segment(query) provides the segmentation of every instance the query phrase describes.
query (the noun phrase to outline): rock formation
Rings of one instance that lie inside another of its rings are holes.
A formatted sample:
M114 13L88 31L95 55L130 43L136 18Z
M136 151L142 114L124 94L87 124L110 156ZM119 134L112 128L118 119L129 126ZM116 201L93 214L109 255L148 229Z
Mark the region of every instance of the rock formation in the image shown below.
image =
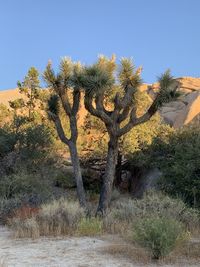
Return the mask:
M177 78L175 83L174 86L178 86L177 92L178 90L181 94L180 96L177 100L164 105L160 110L161 117L163 118L165 122L176 128L178 128L182 126L190 123L197 119L197 118L200 113L200 78L187 77L183 77L181 78ZM147 92L153 99L158 88L158 83L154 83L156 84L149 85L147 89Z

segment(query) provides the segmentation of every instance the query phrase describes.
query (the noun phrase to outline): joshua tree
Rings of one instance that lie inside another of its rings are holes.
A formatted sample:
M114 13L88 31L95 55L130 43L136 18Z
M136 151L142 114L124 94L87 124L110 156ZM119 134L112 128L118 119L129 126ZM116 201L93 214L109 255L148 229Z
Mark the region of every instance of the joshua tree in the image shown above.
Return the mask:
M50 98L48 103L49 115L54 123L59 137L62 142L68 146L70 152L74 173L75 178L77 187L77 192L79 200L81 206L86 207L86 202L85 193L83 185L82 177L77 147L78 130L77 125L77 114L79 109L80 103L81 92L79 86L75 85L76 77L79 73L81 71L81 67L79 63L73 63L69 58L64 58L60 64L60 70L56 76L53 70L50 61L48 64L44 73L44 78L49 88L53 89L54 94ZM59 102L60 102L69 121L71 134L70 139L66 135L60 117Z
M119 143L120 138L134 127L147 121L154 115L163 102L169 102L175 95L175 90L171 88L174 81L168 70L159 79L160 89L150 107L146 110L142 116L138 117L136 113L137 106L135 96L141 83L140 73L142 68L135 69L135 68L131 60L123 58L119 67L119 70L116 74L116 66L114 55L110 60L102 56L101 56L95 65L83 68L84 69L76 81L85 91L85 97L84 101L86 109L93 115L101 119L104 123L108 133L109 137L106 168L97 211L97 214L104 214L106 211L110 202L117 160ZM111 105L105 105L105 99L108 94L109 96L109 91L113 92L113 88L117 89L112 101Z

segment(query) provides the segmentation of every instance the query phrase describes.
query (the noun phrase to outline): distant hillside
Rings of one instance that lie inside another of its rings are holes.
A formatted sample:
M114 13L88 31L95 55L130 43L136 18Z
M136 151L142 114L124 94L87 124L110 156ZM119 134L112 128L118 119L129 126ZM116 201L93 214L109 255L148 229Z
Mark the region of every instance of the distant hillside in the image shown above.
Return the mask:
M5 104L3 105L9 106L9 101L12 101L18 98L23 98L23 97L22 93L21 95L18 89L16 88L17 89L12 89L4 91L0 91L0 103Z
M175 86L178 86L178 89L182 94L177 101L174 101L163 106L163 107L160 111L160 113L165 122L176 128L178 128L189 123L190 123L200 117L200 78L188 77L181 77L176 79L176 83ZM9 102L18 98L23 98L23 95L19 93L18 89L10 89L12 90L0 91L0 102L9 107ZM141 91L146 91L152 99L153 98L158 88L158 82L153 84L143 84L140 88ZM81 107L79 114L79 122L83 123L84 118L87 112L84 108L83 101Z

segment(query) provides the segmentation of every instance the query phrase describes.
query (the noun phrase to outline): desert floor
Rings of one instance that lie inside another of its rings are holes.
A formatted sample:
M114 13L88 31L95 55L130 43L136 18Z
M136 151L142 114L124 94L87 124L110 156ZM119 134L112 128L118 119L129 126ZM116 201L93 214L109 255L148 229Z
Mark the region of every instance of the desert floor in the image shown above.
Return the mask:
M41 238L36 240L26 239L14 239L11 232L6 227L0 227L0 267L72 267L122 267L161 266L165 267L176 266L194 266L196 267L200 265L190 265L189 263L178 265L166 265L159 264L159 265L139 263L134 263L129 259L115 255L115 256L105 253L106 247L114 246L118 242L124 242L117 239L110 237L97 238L83 237L49 238Z

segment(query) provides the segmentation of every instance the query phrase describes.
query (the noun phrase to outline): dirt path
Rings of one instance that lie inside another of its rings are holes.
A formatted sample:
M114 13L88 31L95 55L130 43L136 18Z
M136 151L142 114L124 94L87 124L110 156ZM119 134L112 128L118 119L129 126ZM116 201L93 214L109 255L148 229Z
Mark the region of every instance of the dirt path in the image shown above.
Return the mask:
M60 239L56 238L52 239L48 238L43 238L36 240L24 239L16 240L12 239L10 231L3 227L0 227L0 267L71 267L140 267L145 265L132 263L128 260L124 258L115 258L108 254L104 254L103 251L105 247L114 244L114 241L106 239L84 237L78 238L70 238Z
M109 241L106 241L99 238L89 238L87 237L81 238L51 239L47 238L43 238L38 240L34 240L26 239L15 240L11 238L11 234L6 228L0 227L0 260L5 263L5 266L14 267L97 267L104 266L111 267L118 267L122 266L127 267L133 266L131 262L127 262L125 259L120 262L118 260L111 257L109 255L105 256L101 253L101 249L108 245L109 245Z

